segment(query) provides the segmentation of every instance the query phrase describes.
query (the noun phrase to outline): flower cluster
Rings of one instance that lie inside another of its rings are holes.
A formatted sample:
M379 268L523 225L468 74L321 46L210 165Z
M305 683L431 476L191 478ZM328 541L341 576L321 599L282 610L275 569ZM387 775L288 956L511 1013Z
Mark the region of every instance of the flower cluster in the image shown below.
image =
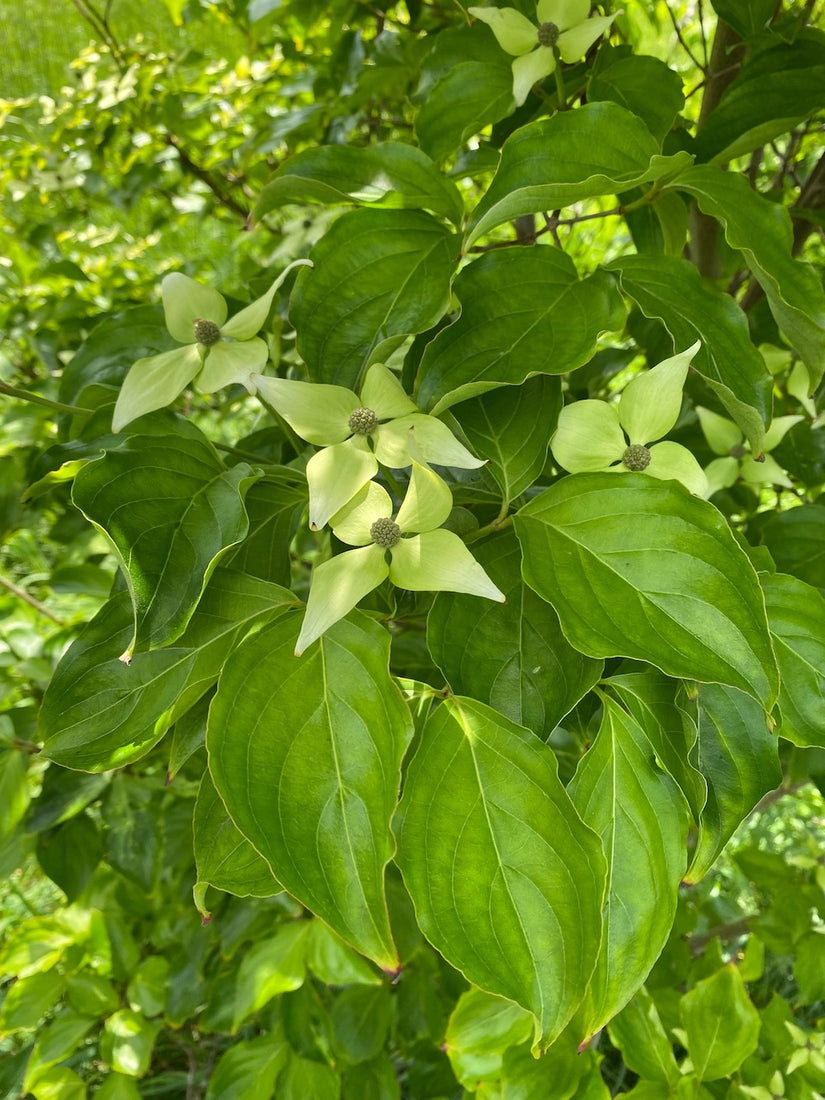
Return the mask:
M780 442L789 429L805 418L799 415L788 415L775 418L766 432L762 447L762 453L757 457L753 456L742 432L734 423L709 409L697 406L697 412L704 435L712 451L719 456L705 468L709 488L707 496L731 486L739 479L751 485L770 485L792 488L792 482L770 453Z
M264 402L275 410L303 440L321 448L307 462L310 526L315 530L329 523L336 537L354 548L319 564L314 571L305 617L296 648L297 656L388 577L394 585L413 591L457 591L503 602L504 597L458 536L442 527L453 506L449 486L429 467L429 463L471 469L484 464L467 450L440 419L419 412L393 373L382 363L369 366L359 393L336 385L317 384L252 374L250 382ZM411 470L406 495L395 515L390 494L374 479L380 467Z

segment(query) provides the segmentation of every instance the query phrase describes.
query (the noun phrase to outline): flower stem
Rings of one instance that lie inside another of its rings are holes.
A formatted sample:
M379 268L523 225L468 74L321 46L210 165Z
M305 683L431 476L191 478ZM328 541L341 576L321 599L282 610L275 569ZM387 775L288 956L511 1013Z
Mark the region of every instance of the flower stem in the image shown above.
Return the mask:
M61 403L31 392L24 390L5 382L0 381L0 392L23 400L32 403L39 404L59 412L71 414L91 414L94 410Z
M553 50L556 55L556 63L554 71L558 102L558 110L563 111L567 109L567 105L564 82L561 70L561 67L557 51Z
M465 543L470 543L476 541L488 534L495 533L513 524L513 515L500 515L494 520L488 524L467 535L464 539Z

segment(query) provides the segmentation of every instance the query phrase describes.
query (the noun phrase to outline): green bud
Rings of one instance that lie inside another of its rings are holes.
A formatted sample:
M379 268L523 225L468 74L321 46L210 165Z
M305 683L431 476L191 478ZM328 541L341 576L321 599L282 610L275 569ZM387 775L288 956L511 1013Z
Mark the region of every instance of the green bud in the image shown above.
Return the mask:
M651 454L648 448L639 444L632 444L626 450L623 456L623 463L629 470L636 471L642 471L647 468L651 460Z
M206 347L212 347L221 340L221 334L219 326L212 321L204 319L197 319L194 323L194 332L196 341Z
M350 416L348 423L350 431L356 434L367 435L374 431L377 425L377 417L375 412L370 408L359 407L354 410Z
M401 538L401 530L398 524L391 519L384 517L380 517L372 523L370 530L370 537L375 544L387 550L391 549L397 545Z
M541 46L546 47L552 47L556 45L560 34L560 29L555 23L547 21L541 24L538 29L538 41Z

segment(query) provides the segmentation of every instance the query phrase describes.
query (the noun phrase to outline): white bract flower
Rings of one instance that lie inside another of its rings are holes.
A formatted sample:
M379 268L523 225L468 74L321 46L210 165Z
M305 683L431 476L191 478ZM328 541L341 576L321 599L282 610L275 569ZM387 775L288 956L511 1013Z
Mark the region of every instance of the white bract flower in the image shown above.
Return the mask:
M306 471L309 488L309 518L312 529L320 528L358 493L377 472L379 463L390 468L405 468L411 465L410 432L414 428L417 446L423 462L469 469L483 466L455 437L447 426L435 417L420 413L392 372L384 364L374 363L367 369L360 395L345 387L258 376L251 380L261 397L276 410L300 437L323 448L309 460Z
M137 360L127 374L116 403L113 419L113 430L118 431L136 418L170 404L193 380L200 393L211 393L236 381L249 387L249 374L263 370L268 358L268 349L265 341L256 335L264 325L275 294L289 272L298 265L311 265L310 260L300 259L288 266L274 282L266 293L227 321L228 308L224 297L211 287L205 286L180 273L167 274L162 281L162 296L166 325L170 335L183 346L161 354Z
M711 449L718 455L723 456L712 461L705 469L709 488L708 495L731 486L740 478L750 484L770 484L791 488L792 483L785 472L769 454L780 442L789 429L805 418L799 415L788 415L775 418L765 434L762 455L756 460L751 453L743 433L733 422L708 409L697 406L697 411L703 432Z
M469 7L469 12L490 26L500 46L517 59L512 63L513 77L513 94L518 106L523 105L533 84L553 73L559 57L569 64L583 57L592 44L610 27L617 14L589 18L590 0L538 0L536 24L514 8L489 8Z
M562 409L556 431L549 445L558 464L572 473L601 471L616 472L638 471L657 478L678 480L697 496L707 495L707 479L697 461L687 449L676 443L668 441L647 445L662 438L676 423L681 407L683 387L691 360L701 345L697 341L692 347L633 378L624 389L617 404L591 399L574 402Z
M370 481L330 522L338 539L356 548L323 562L314 571L304 620L295 652L299 655L328 628L351 611L362 598L388 578L396 586L413 591L450 591L466 593L504 602L505 597L456 534L441 527L452 509L452 496L446 483L433 471L413 459L409 484L403 503L394 519L391 497L378 483Z

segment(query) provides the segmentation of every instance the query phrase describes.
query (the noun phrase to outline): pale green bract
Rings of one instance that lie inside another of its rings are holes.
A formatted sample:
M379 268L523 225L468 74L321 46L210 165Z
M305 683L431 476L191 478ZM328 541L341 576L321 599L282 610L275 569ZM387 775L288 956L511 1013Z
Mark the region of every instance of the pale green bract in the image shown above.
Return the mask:
M255 375L252 382L261 398L274 408L300 437L323 448L309 460L306 471L309 489L309 522L313 529L320 529L355 496L377 473L379 464L392 468L405 468L411 466L410 437L414 429L418 456L426 463L470 469L482 466L484 462L476 458L458 441L448 427L436 418L419 412L393 373L382 363L374 363L368 369L359 395L344 387Z
M413 460L408 490L393 523L391 497L378 483L371 481L330 521L333 531L341 541L356 547L320 564L313 573L306 613L295 651L298 657L327 629L353 609L360 600L388 577L395 586L413 591L452 591L485 597L503 603L505 597L457 535L440 527L452 509L452 495L446 483L425 465Z
M765 435L762 453L758 459L753 457L741 431L734 423L709 409L697 406L697 411L703 432L711 449L720 457L712 461L705 469L708 485L708 496L724 488L730 487L739 479L753 485L768 484L790 488L794 485L769 452L778 445L790 428L804 419L802 415L787 415L774 418Z
M698 341L688 349L632 379L625 388L617 404L596 400L582 400L566 406L560 414L557 428L550 445L556 462L571 473L596 472L626 472L640 467L628 464L628 452L634 450L646 452L650 460L640 472L664 480L678 480L697 496L707 496L708 486L705 474L692 454L681 445L668 441L647 445L667 434L676 423L681 408L682 392L691 360L701 346Z
M514 8L489 8L469 7L469 13L489 25L502 49L516 58L512 63L513 77L513 94L518 107L524 103L533 85L554 72L558 57L569 64L579 60L596 40L610 27L617 15L588 17L590 9L590 0L538 0L535 24ZM550 24L557 36L554 45L542 45L539 35Z
M298 265L313 266L308 259L299 259L287 266L264 294L227 321L228 308L225 300L219 292L180 273L167 274L162 281L162 297L167 328L172 337L183 346L161 354L137 360L130 369L121 388L114 411L112 429L117 432L140 416L168 405L193 381L200 392L211 393L232 383L241 383L251 390L248 376L263 369L269 356L266 342L256 335L264 325L275 294L290 271ZM200 342L204 329L214 332L214 341Z

